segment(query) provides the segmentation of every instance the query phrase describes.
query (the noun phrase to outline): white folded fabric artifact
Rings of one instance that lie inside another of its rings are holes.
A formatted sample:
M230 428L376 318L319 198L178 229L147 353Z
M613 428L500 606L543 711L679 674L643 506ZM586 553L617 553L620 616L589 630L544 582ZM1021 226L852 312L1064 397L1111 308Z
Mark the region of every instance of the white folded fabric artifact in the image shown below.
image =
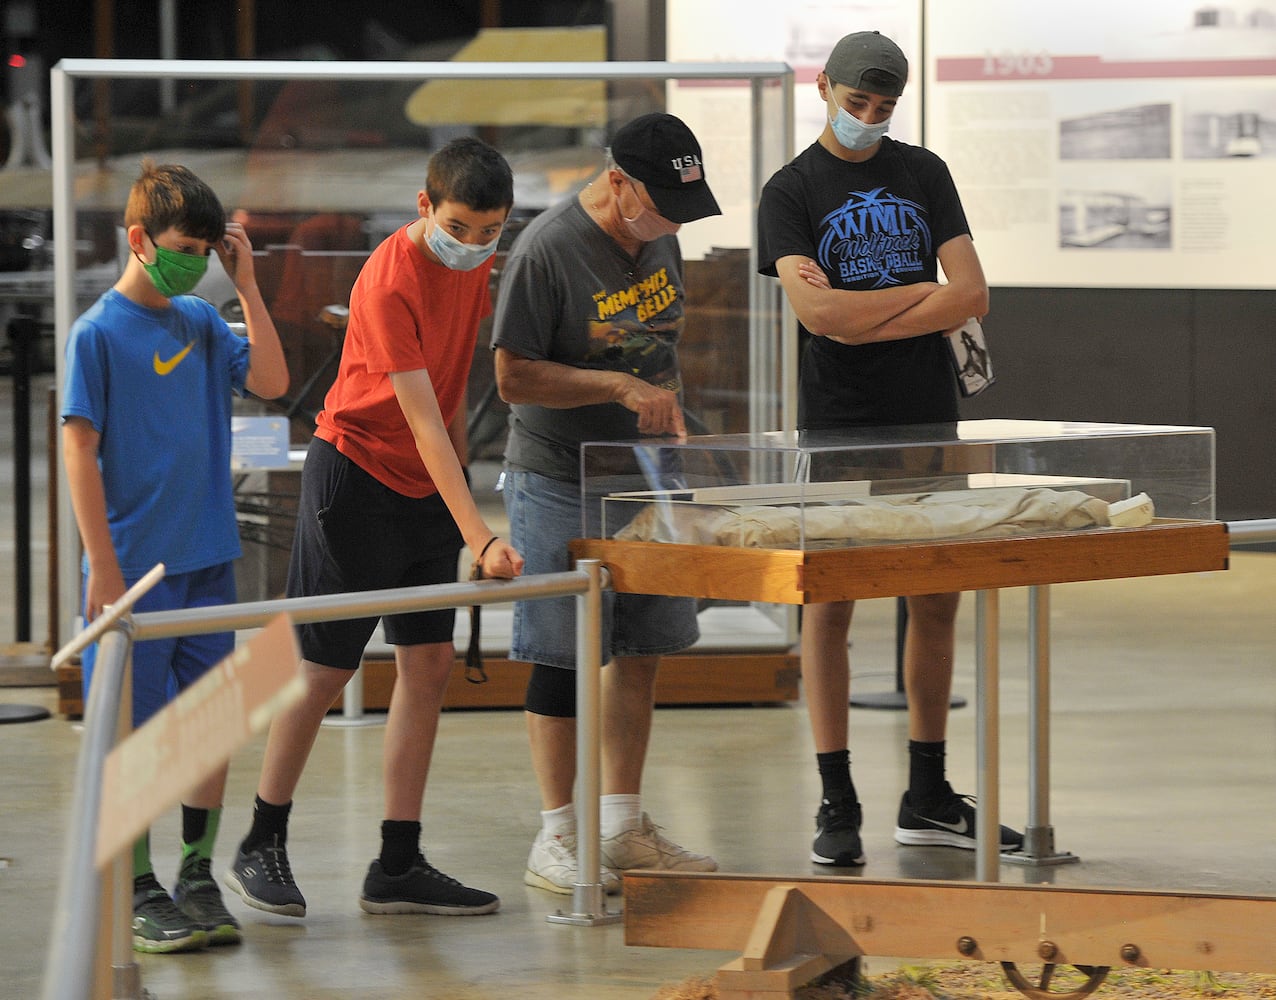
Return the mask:
M832 542L906 541L966 537L999 537L1046 531L1109 526L1109 503L1080 491L1015 487L877 496L833 504L819 503L805 506L726 506L658 502L650 504L616 535L615 539L745 547L776 548ZM1140 526L1126 522L1130 514L1145 524L1153 518L1152 502L1144 496L1143 501L1125 508L1120 526Z

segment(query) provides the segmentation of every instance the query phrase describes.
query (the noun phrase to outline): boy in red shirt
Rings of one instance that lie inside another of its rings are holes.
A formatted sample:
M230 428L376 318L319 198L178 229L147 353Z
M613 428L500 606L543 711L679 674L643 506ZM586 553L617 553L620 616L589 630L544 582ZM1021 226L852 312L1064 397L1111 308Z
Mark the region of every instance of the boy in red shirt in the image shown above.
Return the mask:
M475 554L485 577L514 577L522 571L522 556L489 528L473 502L465 477L465 390L480 322L491 310L488 282L494 251L513 202L513 174L503 156L475 138L453 140L430 159L425 189L417 195L417 219L390 236L371 254L352 290L349 323L337 378L327 395L304 466L296 535L289 571L289 597L452 583L463 544ZM396 678L387 721L383 767L385 806L381 850L366 876L359 905L369 913L482 914L500 907L496 895L464 885L429 865L419 847L422 802L443 695L453 666L454 609L384 616L385 639L395 646ZM292 876L285 842L292 797L324 716L358 667L378 619L314 623L298 627L308 694L271 723L251 828L224 880L251 906L273 913L304 917L307 905Z

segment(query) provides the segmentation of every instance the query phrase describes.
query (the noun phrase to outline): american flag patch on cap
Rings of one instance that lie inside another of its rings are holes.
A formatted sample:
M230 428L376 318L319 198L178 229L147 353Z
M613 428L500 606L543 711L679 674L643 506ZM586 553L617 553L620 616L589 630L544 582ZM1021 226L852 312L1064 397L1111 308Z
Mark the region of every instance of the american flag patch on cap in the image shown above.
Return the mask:
M695 164L681 166L679 170L680 182L687 183L698 181L702 179L702 173L700 165Z

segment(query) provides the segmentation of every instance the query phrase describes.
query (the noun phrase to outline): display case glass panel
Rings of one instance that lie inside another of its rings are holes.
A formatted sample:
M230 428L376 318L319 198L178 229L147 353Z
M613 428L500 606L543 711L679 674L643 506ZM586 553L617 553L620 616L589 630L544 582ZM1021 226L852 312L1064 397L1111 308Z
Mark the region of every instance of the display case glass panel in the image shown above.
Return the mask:
M584 538L798 550L1145 526L1156 521L1214 519L1214 433L1206 427L1014 420L972 420L950 424L863 428L816 432L736 434L586 444L582 450L582 490L585 500Z

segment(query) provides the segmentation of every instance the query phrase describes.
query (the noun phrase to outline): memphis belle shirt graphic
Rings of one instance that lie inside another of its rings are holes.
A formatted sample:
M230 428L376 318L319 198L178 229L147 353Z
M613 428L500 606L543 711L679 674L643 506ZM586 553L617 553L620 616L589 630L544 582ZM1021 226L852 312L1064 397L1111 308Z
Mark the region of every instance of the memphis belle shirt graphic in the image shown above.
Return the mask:
M680 304L679 292L670 279L668 269L663 268L619 291L597 291L592 297L597 313L588 320L588 343L583 360L585 367L625 372L649 383L679 393L682 387L675 346L683 325L683 309L670 307Z

